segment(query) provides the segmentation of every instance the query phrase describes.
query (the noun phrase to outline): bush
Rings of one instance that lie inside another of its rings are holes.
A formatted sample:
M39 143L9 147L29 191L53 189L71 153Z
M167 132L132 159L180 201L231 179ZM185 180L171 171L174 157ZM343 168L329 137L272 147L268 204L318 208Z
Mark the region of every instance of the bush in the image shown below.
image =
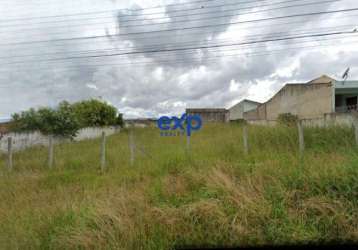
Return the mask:
M296 115L294 115L290 113L285 113L283 114L279 114L278 119L278 123L283 125L290 126L295 126L298 120L298 116Z
M244 119L238 119L236 120L229 121L233 124L242 125L246 125L248 122Z

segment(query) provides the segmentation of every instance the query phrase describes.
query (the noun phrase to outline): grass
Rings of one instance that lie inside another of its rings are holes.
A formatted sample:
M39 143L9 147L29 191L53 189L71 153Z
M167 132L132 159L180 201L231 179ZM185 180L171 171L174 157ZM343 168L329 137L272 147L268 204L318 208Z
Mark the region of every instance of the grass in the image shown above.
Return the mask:
M107 147L107 172L100 172L100 140L93 140L57 145L55 149L55 169L49 170L46 163L47 150L41 146L14 154L14 169L10 174L6 169L6 155L0 155L0 249L168 249L185 246L246 246L345 242L358 244L358 150L355 145L353 131L348 128L305 128L306 151L302 159L298 154L297 132L295 128L277 127L249 127L250 153L244 156L242 144L242 128L237 125L217 125L213 124L194 134L191 140L191 153L187 154L185 137L160 137L156 128L138 129L134 132L136 144L146 153L137 152L134 165L130 166L127 130L109 137Z

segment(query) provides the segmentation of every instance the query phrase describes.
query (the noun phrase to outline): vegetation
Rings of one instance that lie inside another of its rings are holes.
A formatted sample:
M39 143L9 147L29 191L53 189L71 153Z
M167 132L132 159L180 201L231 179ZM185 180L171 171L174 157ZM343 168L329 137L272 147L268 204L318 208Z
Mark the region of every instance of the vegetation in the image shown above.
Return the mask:
M278 118L278 122L283 125L290 126L295 126L298 120L298 116L296 115L294 115L290 113L286 113L282 114L279 114Z
M94 99L71 104L65 101L60 103L58 107L54 109L50 108L31 109L18 114L17 113L12 116L12 130L17 132L40 131L46 135L50 134L63 137L74 137L80 128L116 125L123 126L122 114L117 115L117 111L116 108L106 103Z
M5 171L6 155L0 157L0 244L2 249L168 249L180 246L245 246L250 245L349 242L358 243L358 151L354 142L354 132L349 128L305 128L306 150L303 158L298 156L297 129L292 127L249 127L250 154L245 155L242 146L242 128L237 124L224 125L208 125L192 136L190 155L186 150L185 137L160 137L156 128L136 129L134 133L137 150L134 166L130 166L127 130L110 137L107 141L108 172L102 174L99 167L100 155L100 140L95 140L57 145L55 149L55 170L46 169L47 150L42 146L14 154L14 171L10 173Z

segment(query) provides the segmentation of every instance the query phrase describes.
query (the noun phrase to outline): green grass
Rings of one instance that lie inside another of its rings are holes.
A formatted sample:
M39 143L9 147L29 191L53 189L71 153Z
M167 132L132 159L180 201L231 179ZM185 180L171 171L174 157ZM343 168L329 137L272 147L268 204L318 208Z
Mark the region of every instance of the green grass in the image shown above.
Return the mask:
M55 145L55 169L49 170L46 163L47 150L41 146L14 154L14 169L10 174L6 169L6 155L0 155L0 249L168 249L181 246L243 246L346 242L358 242L358 149L355 145L353 130L348 128L305 128L306 151L303 157L299 157L296 128L280 127L249 127L249 154L245 156L242 145L242 128L238 125L218 125L213 124L194 134L191 140L191 152L187 154L185 137L162 138L157 128L135 129L135 141L147 154L137 152L134 165L130 166L127 130L109 137L107 141L107 172L100 172L100 140L95 140Z

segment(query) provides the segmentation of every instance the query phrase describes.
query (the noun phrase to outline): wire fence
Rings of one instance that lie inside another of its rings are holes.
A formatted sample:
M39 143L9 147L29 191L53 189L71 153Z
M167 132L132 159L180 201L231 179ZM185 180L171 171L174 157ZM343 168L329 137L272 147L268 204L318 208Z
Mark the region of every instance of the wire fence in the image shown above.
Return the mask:
M160 161L155 157L161 153L159 150L163 150L163 148L156 147L155 143L152 140L156 137L151 135L146 135L139 130L135 130L133 126L130 126L127 130L128 140L128 144L122 144L122 147L127 147L128 151L128 161L130 166L134 166L136 162L141 158L155 162L155 163ZM99 154L98 167L104 173L108 168L108 136L114 134L108 134L103 130L100 137L100 142L97 150ZM251 150L251 140L256 140L255 135L249 133L251 125L249 124L242 124L242 138L237 142L242 143L243 155L249 155ZM295 143L300 157L304 156L306 149L306 139L304 130L303 121L299 120L296 124L297 141ZM6 166L8 171L12 171L14 167L14 145L16 142L12 136L6 138L7 145L7 149L5 153ZM54 148L56 144L53 136L47 136L47 144L45 146L47 150L47 168L52 170L55 166L55 157L56 159ZM180 143L184 152L189 155L192 153L191 138L187 136L182 136L183 139ZM355 145L358 146L358 124L356 121L354 128L354 137ZM178 142L176 142L175 146L177 150ZM168 150L167 154L169 155L172 151ZM145 132L145 128L141 130ZM221 132L226 134L226 131ZM148 136L145 139L144 136ZM169 148L169 142L167 148Z

